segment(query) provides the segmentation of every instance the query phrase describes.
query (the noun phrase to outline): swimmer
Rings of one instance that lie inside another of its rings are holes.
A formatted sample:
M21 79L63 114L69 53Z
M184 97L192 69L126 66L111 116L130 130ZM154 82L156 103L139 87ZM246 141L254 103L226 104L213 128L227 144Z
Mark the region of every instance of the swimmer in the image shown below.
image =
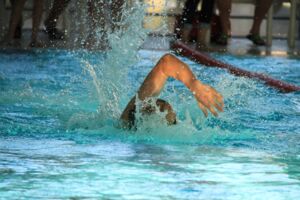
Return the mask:
M129 102L123 112L121 116L122 124L124 128L133 128L135 125L136 99L137 98L143 102L143 104L140 109L141 114L152 114L155 110L151 104L147 103L148 99L159 95L165 83L169 77L171 77L182 82L192 93L197 101L198 105L206 117L207 117L209 110L214 116L218 116L218 111L223 111L224 104L222 95L218 93L215 89L208 85L203 84L202 82L198 80L189 67L189 66L171 54L167 54L162 57L151 71L147 76L137 92L137 96L134 96ZM167 113L165 117L168 124L176 124L176 115L169 103L161 99L156 100L156 105L160 112L165 112Z

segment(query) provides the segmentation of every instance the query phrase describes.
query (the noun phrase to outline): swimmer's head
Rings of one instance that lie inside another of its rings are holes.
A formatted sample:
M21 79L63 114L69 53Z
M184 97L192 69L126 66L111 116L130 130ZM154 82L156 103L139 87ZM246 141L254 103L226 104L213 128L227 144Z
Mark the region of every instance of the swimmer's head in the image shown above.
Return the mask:
M165 118L168 125L173 125L177 123L176 116L175 112L173 110L171 105L167 102L161 99L157 99L156 101L156 105L157 107L152 106L154 105L147 105L143 107L140 111L143 115L148 115L156 113L156 111L158 108L160 112L166 112ZM130 127L134 127L135 123L135 109L131 111L129 115L129 121Z
M168 125L173 125L177 123L176 120L176 115L172 108L172 106L167 102L161 99L157 99L156 101L156 105L160 112L165 112L167 113L165 117L166 120ZM144 114L151 114L155 113L156 109L152 106L150 105L146 107L146 110L143 109L142 112Z

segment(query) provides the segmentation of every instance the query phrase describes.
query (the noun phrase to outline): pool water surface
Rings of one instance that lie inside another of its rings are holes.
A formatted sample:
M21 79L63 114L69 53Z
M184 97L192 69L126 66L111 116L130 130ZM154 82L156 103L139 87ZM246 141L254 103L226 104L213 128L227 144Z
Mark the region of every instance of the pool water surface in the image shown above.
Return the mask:
M181 57L192 69L200 80L211 85L225 97L225 111L217 118L210 116L206 119L198 108L192 94L180 83L170 78L160 97L171 103L179 119L178 125L168 126L155 120L147 120L135 132L118 128L118 117L152 67L165 52L139 50L136 56L136 62L129 62L115 68L115 63L102 53L91 53L83 51L47 50L43 51L13 52L0 52L0 199L300 199L300 104L299 93L281 93L257 81L234 76L221 69L208 68ZM234 56L223 54L213 54L215 58L251 71L263 72L274 77L300 86L300 59L291 57L276 57Z

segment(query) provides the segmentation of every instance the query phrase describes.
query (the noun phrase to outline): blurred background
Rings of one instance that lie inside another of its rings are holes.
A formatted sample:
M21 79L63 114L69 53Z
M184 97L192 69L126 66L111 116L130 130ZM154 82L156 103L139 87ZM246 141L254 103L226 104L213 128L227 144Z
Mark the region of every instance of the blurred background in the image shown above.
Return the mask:
M284 50L287 51L292 48L297 50L299 46L297 42L300 32L298 11L300 1L296 0L274 0L272 5L266 18L261 25L261 36L267 39L268 46L284 46ZM169 40L173 38L176 24L176 19L181 15L185 2L184 0L146 0L142 1L128 0L125 3L127 8L134 7L137 2L143 2L146 6L143 27L149 30L150 42L154 36L156 40ZM75 47L74 41L80 41L80 38L84 38L88 29L89 22L87 22L87 1L81 0L72 1L71 0L58 19L57 28L65 33L65 38L64 42L51 42L52 47ZM232 9L230 17L231 25L231 34L232 40L239 39L244 39L250 29L253 19L254 7L255 1L251 0L232 0ZM27 0L24 9L22 12L22 32L23 36L19 47L26 47L26 42L30 36L30 31L32 27L32 18L33 0ZM0 40L3 40L8 29L10 16L12 9L11 0L0 0ZM39 27L41 40L45 40L46 47L50 45L47 41L47 37L42 34L45 27L44 22L53 4L53 0L45 0L43 7L42 22ZM167 43L156 46L149 42L143 48L158 48L169 49ZM201 10L201 0L197 8ZM214 13L218 14L218 10L216 7ZM232 42L228 45L231 45L236 42ZM2 44L2 48L6 46ZM243 40L238 41L243 43Z

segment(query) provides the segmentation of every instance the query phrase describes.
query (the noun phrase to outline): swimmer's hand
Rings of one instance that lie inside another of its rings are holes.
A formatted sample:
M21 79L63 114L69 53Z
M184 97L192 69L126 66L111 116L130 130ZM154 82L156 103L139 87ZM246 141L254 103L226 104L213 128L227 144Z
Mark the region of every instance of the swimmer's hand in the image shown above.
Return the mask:
M198 105L203 112L206 117L208 116L208 109L214 116L218 116L217 110L221 112L223 111L224 104L222 95L215 90L215 89L208 85L206 85L202 83L198 80L194 80L190 86L189 88L198 102Z

